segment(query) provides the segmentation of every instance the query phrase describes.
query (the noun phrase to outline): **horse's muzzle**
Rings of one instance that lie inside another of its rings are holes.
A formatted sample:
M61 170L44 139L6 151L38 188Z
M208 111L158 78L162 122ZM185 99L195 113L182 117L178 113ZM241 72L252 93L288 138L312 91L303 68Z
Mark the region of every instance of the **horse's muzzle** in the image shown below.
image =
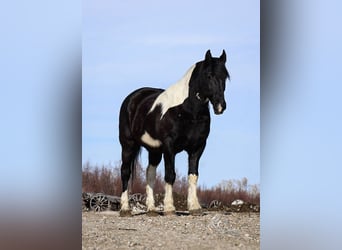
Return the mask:
M219 103L215 105L213 105L214 111L214 112L216 115L221 114L223 113L226 108L226 104L224 101L223 103Z

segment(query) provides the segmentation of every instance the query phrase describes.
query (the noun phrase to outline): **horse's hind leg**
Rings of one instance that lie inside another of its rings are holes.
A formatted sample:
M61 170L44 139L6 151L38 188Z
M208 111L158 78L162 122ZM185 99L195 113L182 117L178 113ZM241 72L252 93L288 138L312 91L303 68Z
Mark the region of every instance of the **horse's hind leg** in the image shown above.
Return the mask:
M146 183L147 181L146 189L146 193L147 197L146 199L147 211L152 214L155 212L155 205L153 189L154 187L156 176L156 169L161 160L163 154L159 153L153 153L149 152L149 164L146 171Z
M122 145L122 155L121 176L122 184L121 205L120 215L125 216L130 215L129 199L128 194L128 184L131 173L135 163L136 158L139 152L139 146L138 146L133 143L126 143Z

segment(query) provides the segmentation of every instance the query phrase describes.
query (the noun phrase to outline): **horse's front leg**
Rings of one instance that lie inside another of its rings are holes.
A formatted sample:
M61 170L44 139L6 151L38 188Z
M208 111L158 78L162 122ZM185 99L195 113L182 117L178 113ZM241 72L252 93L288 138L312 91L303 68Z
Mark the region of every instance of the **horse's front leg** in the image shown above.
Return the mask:
M187 201L189 213L193 215L201 214L201 207L198 200L197 193L198 170L199 164L199 160L203 152L205 145L204 145L194 152L188 153L189 155L189 161L188 182L188 196Z
M172 195L173 186L176 177L175 168L175 155L172 150L171 147L165 147L166 149L164 152L165 175L164 180L165 178L165 187L164 208L164 213L167 214L171 214L175 213L175 209L173 199L173 193Z

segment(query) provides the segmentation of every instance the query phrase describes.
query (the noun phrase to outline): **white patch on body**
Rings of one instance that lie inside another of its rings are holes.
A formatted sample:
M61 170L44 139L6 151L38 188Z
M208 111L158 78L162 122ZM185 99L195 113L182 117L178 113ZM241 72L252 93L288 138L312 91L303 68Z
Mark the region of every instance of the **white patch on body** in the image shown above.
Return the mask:
M173 204L172 186L172 185L167 183L165 185L165 190L164 207L164 212L168 212L175 211L175 208Z
M161 146L162 142L158 140L151 137L148 132L144 131L146 132L142 135L141 140L148 145L152 147L157 148Z
M126 189L126 191L122 193L121 198L121 202L120 200L121 206L121 210L128 210L130 209L129 205L129 201L128 192Z
M146 171L146 183L147 181L146 190L147 197L146 200L147 210L150 211L154 211L155 209L155 205L153 189L154 187L156 176L156 166L149 165Z
M197 194L197 184L198 176L193 174L190 174L188 177L188 200L187 198L188 205L188 209L190 210L194 210L201 209L201 207L198 201Z
M179 81L172 85L164 91L157 97L152 106L149 112L152 112L155 108L156 106L161 105L162 110L161 113L161 119L167 111L167 110L171 108L179 105L182 104L189 94L189 82L193 71L196 65L193 65L185 74L182 79L179 80Z

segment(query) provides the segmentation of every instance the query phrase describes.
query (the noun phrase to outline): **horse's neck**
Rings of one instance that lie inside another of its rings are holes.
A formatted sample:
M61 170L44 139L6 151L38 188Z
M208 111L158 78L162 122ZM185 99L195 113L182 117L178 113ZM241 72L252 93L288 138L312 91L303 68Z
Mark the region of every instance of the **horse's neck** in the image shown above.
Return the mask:
M183 103L186 98L188 98L189 92L189 82L193 71L195 67L195 65L193 65L185 74L179 81L169 87L158 96L154 102L149 112L153 111L156 106L160 104L162 105L162 116L171 108L179 105Z
M189 97L185 103L184 101L184 110L185 110L190 113L191 113L195 120L201 113L202 115L204 110L205 111L209 109L208 104L208 102L204 102L199 100L198 99L195 95L190 94Z

